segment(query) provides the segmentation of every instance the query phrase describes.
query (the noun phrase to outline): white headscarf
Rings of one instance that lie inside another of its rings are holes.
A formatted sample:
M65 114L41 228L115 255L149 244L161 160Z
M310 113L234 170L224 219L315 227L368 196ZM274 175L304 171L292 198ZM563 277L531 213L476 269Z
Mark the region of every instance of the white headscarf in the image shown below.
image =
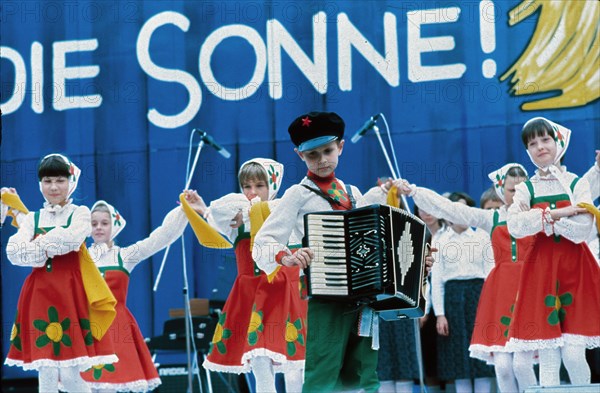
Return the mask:
M254 158L247 161L242 164L238 173L238 179L241 171L247 164L252 163L256 163L262 166L266 173L268 190L269 191L268 198L269 200L273 200L276 196L281 186L284 170L284 165L272 159L260 158Z
M548 171L554 175L559 181L570 200L573 205L574 201L574 197L567 180L562 177L563 172L559 168L561 159L565 154L570 142L571 130L561 125L543 117L534 117L524 124L524 128L530 122L536 120L544 120L551 126L555 134L554 139L556 143L556 155L552 164L545 168L538 166L532 158L528 150L526 150L532 162L540 169L544 171Z
M126 221L115 208L104 200L96 201L92 207L91 212L93 213L96 208L97 207L102 205L106 206L109 211L109 213L111 224L111 233L110 240L114 240L114 239L124 228L126 224Z
M521 165L517 163L509 163L498 169L488 174L489 179L493 182L495 190L500 199L506 204L505 195L505 181L507 174L510 169L514 167L518 167L523 170L526 176L528 176L526 169Z
M77 187L81 172L79 168L65 156L61 154L55 153L47 155L42 159L42 161L49 157L56 156L62 159L64 163L68 165L70 174L68 178L69 184L69 188L67 196L67 201ZM40 191L42 191L42 183L43 182L39 181Z

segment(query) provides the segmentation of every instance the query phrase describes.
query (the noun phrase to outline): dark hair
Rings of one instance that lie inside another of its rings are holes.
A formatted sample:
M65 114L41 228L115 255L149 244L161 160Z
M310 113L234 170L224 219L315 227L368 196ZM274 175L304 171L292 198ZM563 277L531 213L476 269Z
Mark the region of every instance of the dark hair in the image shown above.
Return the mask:
M533 138L537 137L541 137L547 134L554 139L556 137L554 128L546 119L540 118L529 120L523 127L521 136L523 144L527 148L528 144Z
M416 204L415 203L413 210L413 214L420 218L419 213L420 210ZM441 229L445 224L445 220L440 218L437 218L438 225L439 225Z
M507 171L506 176L508 176L520 178L528 178L527 174L525 172L521 167L517 166L513 166Z
M466 201L467 205L471 207L475 207L475 203L473 199L467 194L463 192L452 192L448 197L448 199L454 202L456 202L460 200L460 199L464 199Z
M494 201L504 203L498 195L496 191L494 186L492 186L483 192L480 198L480 207L484 208L483 207L486 203L490 201Z
M38 169L38 179L41 180L45 177L52 177L63 176L68 178L71 176L70 169L69 165L59 156L55 155L51 155L43 159L40 163Z

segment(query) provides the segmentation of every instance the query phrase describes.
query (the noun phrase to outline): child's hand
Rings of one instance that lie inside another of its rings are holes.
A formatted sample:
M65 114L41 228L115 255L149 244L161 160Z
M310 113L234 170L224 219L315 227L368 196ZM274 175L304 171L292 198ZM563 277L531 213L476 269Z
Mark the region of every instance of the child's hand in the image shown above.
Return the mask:
M398 196L404 195L408 195L413 191L412 188L407 180L401 179L397 179L393 181L393 186L397 187Z
M433 252L437 252L439 250L436 248L429 248L429 251L425 258L426 274L426 275L430 272L435 261L435 260L432 255Z
M243 216L241 208L231 221L230 226L230 227L236 229L240 227L242 225L243 221Z
M198 213L203 216L206 213L207 207L205 203L195 190L184 190L185 198L191 207Z
M314 252L309 248L301 248L291 255L284 256L281 260L281 264L285 266L298 266L303 269L309 266L311 262L314 258Z
M449 334L449 325L447 319L444 315L441 315L437 317L436 325L436 329L439 335L444 336L448 336Z
M555 221L559 220L564 217L569 217L580 214L589 214L589 212L584 208L579 207L575 206L567 206L567 207L551 210L550 209L550 214L551 218Z
M6 193L13 194L17 194L17 192L15 188L9 187L3 187L0 189L0 193L2 194Z

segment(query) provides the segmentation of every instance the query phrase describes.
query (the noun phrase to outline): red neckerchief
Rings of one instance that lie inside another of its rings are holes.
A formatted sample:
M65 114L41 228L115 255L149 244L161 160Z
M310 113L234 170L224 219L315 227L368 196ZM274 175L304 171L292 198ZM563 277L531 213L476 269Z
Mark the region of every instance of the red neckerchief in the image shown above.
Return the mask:
M316 184L323 193L333 200L340 202L338 203L330 203L334 210L352 210L352 204L346 191L333 172L328 177L320 177L308 170L307 177Z

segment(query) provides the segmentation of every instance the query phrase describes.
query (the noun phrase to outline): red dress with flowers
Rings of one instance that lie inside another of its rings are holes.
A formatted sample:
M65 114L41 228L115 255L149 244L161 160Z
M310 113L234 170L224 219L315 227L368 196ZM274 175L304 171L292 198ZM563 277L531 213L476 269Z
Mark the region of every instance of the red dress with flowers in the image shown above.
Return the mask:
M517 294L522 267L532 246L534 238L529 236L518 240L510 236L505 221L499 221L500 217L499 211L494 211L494 225L491 232L491 237L494 255L495 267L490 272L483 285L478 305L476 318L470 345L470 356L483 360L490 364L494 364L493 352L506 352L506 345L508 338L508 331Z
M268 356L274 361L274 370L282 372L292 369L303 368L305 355L306 321L306 302L300 298L299 272L297 268L280 268L270 281L265 273L257 267L251 256L249 233L244 232L241 226L235 245L235 250L238 275L234 283L219 319L207 358L203 364L204 368L219 372L246 373L251 371L250 359L257 356Z
M514 315L509 330L509 348L516 350L524 350L554 348L568 344L585 346L591 348L600 346L600 268L594 258L585 242L577 244L562 236L547 236L543 233L539 233L534 236L535 240L531 253L523 266ZM535 197L531 187L532 208L559 208L571 205L567 194Z
M123 262L119 254L119 266L99 268L117 301L116 310L117 314L107 334L103 337L102 341L109 341L113 343L119 362L112 364L101 364L93 367L82 374L83 379L96 389L107 389L119 391L127 391L142 392L154 390L161 382L157 371L152 360L151 355L135 319L126 305L129 281L129 273L123 266Z
M17 313L11 334L10 347L5 364L10 365L17 365L26 370L37 369L41 367L79 367L82 371L96 364L117 362L111 342L96 341L92 336L87 298L81 275L79 251L49 258L43 267L34 268L23 284L17 307ZM38 224L40 212L36 212L34 217L35 223L35 235L39 236L51 231L53 227L40 228ZM72 215L64 227L70 227Z

